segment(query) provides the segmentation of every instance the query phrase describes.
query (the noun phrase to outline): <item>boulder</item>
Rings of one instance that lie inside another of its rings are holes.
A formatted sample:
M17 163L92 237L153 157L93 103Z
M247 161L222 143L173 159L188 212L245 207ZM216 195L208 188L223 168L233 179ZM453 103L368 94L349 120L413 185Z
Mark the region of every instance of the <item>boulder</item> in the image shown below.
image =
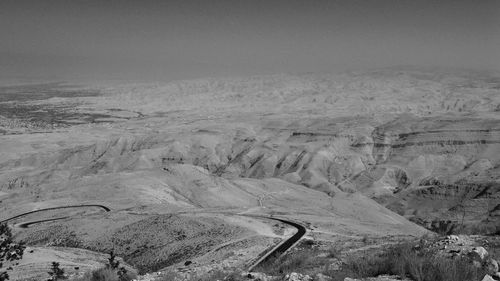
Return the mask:
M333 278L328 276L321 273L317 273L314 278L315 281L329 281L333 280Z
M258 281L268 281L276 279L274 278L276 277L266 275L265 273L257 272L252 272L250 273L242 273L242 276L244 276L248 279Z
M488 259L484 265L485 270L486 268L487 273L491 275L495 275L499 270L499 266L497 261L493 259Z
M489 275L487 273L481 281L496 281Z
M473 262L472 260L472 265L477 268L482 268L482 263L480 261L474 260Z
M399 277L401 276L393 275L382 275L375 277L371 277L359 279L345 278L344 281L411 281L411 280L404 278Z
M338 259L336 259L335 262L334 262L329 265L328 264L328 269L334 271L340 270L340 269L342 265L342 261Z
M470 258L475 261L483 262L484 260L488 255L488 253L485 248L481 247L476 247L472 248L468 255L469 255Z
M380 276L369 278L368 277L367 281L411 281L411 280L404 278L399 277L401 276L393 275L380 275Z
M286 275L284 279L286 281L312 281L313 279L311 276L298 273L293 272L291 273Z

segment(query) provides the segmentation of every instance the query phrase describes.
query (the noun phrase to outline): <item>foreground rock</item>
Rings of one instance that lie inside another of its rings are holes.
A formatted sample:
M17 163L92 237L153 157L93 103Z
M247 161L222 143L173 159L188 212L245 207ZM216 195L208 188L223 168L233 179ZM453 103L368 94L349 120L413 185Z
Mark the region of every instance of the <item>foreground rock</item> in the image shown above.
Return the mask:
M469 253L469 256L473 261L484 262L486 258L488 255L488 253L484 247L475 247L471 249Z
M345 278L344 281L412 281L409 279L399 277L401 276L391 275L379 275L381 276L364 278L361 279Z
M292 273L285 275L284 280L287 281L312 281L313 279L311 276L303 274L292 272Z
M483 279L480 281L495 281L495 279L491 278L493 277L489 275L485 275Z

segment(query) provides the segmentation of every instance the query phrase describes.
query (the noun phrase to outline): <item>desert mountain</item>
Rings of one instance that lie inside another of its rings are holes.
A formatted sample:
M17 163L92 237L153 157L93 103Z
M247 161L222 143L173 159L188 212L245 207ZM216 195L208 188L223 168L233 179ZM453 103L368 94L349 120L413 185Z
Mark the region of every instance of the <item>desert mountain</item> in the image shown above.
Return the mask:
M497 234L500 227L500 79L497 74L480 72L406 69L402 70L387 69L360 73L257 76L248 78L205 79L152 84L106 83L79 85L68 83L43 84L43 96L31 85L11 85L0 89L1 93L9 93L1 103L0 135L0 219L43 208L84 204L99 204L111 208L109 213L70 210L26 217L22 221L55 218L65 215L63 219L19 229L17 235L35 245L63 245L61 235L73 237L69 244L100 252L115 248L127 262L143 271L154 270L197 257L208 260L219 245L239 241L252 246L246 254L253 255L271 245L276 235L260 216L277 216L308 224L312 238L327 235L420 235L428 229L446 232L458 230ZM155 261L144 251L145 246L156 249L162 253ZM162 232L160 236L151 237L140 232Z

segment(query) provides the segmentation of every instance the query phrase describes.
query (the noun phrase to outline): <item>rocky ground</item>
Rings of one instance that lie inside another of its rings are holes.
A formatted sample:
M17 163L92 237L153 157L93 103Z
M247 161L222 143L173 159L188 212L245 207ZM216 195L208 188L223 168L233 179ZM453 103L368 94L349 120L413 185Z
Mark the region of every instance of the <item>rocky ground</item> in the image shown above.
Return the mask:
M404 237L395 237L380 239L372 238L359 240L338 237L337 241L329 242L307 239L300 244L296 248L285 255L278 265L259 267L251 272L223 266L201 267L194 267L190 270L171 269L142 276L137 280L145 281L161 280L247 280L276 281L280 280L291 281L333 281L337 280L350 281L372 281L419 280L392 274L376 274L372 277L353 277L367 271L374 270L378 273L385 265L376 265L374 258L367 263L365 259L369 256L373 257L383 253L391 247L405 247L421 254L426 253L432 253L432 263L444 263L463 259L465 263L459 265L469 267L478 271L480 275L477 280L498 280L500 276L498 265L498 254L500 250L500 237L473 235L448 235L450 236L438 237L425 236L419 239L410 241ZM453 276L453 274L467 274L468 270L453 269L449 267L448 277L435 276L439 279L422 279L426 280L476 280L461 276ZM353 263L363 267L353 271ZM426 265L423 266L424 272L430 270ZM215 278L203 279L203 276L210 276Z
M277 216L294 220L308 226L308 238L318 243L341 241L354 245L365 237L379 241L393 237L419 237L430 230L445 234L458 233L498 235L500 227L500 153L500 78L496 73L412 69L375 71L339 74L257 76L246 78L209 79L152 84L110 83L10 83L0 89L0 220L37 209L80 204L101 204L111 208L110 213L97 210L39 212L10 222L17 239L24 239L33 247L74 247L105 253L112 249L140 273L175 268L182 272L214 268L215 264L244 268L265 251L289 235L291 231L273 221L246 217L241 215ZM17 223L56 218L64 218L19 228Z

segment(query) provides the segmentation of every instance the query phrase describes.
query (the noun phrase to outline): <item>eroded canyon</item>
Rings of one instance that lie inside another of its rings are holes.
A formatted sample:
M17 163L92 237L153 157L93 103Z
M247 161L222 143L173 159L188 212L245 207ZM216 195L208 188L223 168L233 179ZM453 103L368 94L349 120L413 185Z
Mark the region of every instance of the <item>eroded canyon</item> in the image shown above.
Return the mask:
M291 232L288 226L266 220L265 216L289 219L307 225L309 238L318 241L331 241L338 237L420 236L429 230L445 233L499 234L500 223L500 75L493 73L465 71L404 69L386 69L358 73L257 76L246 78L205 79L164 83L77 83L25 84L14 82L0 89L0 151L0 220L37 209L80 204L99 204L109 207L112 211L69 209L35 214L8 222L15 226L21 222L61 218L15 230L16 235L41 252L56 246L81 248L97 252L113 250L133 267L144 273L183 264L187 260L208 268L222 262L232 266L248 266ZM76 258L66 258L63 262L87 264Z

